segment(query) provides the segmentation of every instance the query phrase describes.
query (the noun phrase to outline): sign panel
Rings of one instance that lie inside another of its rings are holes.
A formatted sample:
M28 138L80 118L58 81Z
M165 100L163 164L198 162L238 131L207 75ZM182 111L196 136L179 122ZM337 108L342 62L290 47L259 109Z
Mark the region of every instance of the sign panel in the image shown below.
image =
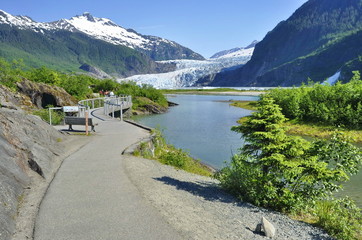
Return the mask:
M64 112L79 112L79 107L77 106L64 106L63 109Z

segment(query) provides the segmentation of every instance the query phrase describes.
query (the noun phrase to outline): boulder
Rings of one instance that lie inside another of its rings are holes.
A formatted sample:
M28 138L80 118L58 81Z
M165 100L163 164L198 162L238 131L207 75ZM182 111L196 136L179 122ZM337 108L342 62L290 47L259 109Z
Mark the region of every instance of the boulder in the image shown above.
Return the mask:
M261 220L262 227L266 236L266 237L273 238L275 236L276 230L275 228L266 218L262 217L262 222Z

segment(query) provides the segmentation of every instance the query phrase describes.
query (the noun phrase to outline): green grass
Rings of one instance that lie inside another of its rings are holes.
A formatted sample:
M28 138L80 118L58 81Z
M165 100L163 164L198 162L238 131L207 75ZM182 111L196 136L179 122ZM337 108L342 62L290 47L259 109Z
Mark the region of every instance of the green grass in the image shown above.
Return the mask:
M229 105L232 106L237 107L249 110L256 110L256 103L258 102L254 101L234 101Z
M166 141L159 130L154 130L154 138L152 139L152 143L146 142L140 144L139 149L134 152L134 156L141 156L145 158L152 159L156 160L163 164L174 166L175 168L183 170L192 173L204 176L209 176L210 178L213 174L213 171L208 167L197 160L191 157L188 152L177 148L173 146L166 143Z
M362 214L360 209L347 197L342 199L332 199L321 201L316 202L315 206L307 207L301 212L290 214L289 215L292 219L305 222L324 229L332 236L340 240L362 240Z
M362 130L351 130L340 128L336 129L338 128L331 126L326 126L314 124L311 124L299 123L295 121L288 121L287 124L288 129L287 133L294 135L311 137L316 138L322 138L326 139L331 137L336 130L337 130L341 132L354 143L362 143Z

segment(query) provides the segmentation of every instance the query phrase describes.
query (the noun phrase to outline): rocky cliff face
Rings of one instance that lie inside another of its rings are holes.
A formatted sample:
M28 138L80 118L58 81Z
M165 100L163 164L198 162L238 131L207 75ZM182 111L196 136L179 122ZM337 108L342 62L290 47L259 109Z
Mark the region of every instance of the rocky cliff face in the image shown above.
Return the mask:
M62 89L57 88L24 80L17 84L21 92L15 93L0 84L0 184L0 240L8 240L15 233L18 210L23 203L25 191L31 191L42 183L49 182L60 163L59 156L64 152L64 144L63 146L64 135L59 132L38 117L33 115L28 114L23 110L29 110L37 106L41 108L44 105L52 103L56 106L70 105L74 105L74 100Z
M0 165L0 239L10 239L15 230L15 222L17 215L17 210L23 199L24 189L31 188L34 181L42 181L50 177L51 174L59 163L55 160L62 150L62 145L61 140L63 136L59 132L36 116L26 114L21 110L14 110L2 107L0 110L0 154L1 158Z

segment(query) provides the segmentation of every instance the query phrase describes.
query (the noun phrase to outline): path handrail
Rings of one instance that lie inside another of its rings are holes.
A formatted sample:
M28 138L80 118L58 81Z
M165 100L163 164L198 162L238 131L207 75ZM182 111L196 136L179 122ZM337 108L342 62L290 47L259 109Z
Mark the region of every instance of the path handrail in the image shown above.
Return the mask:
M104 114L108 116L111 112L114 119L114 112L120 110L121 118L122 121L123 119L123 115L122 113L123 109L131 108L132 106L132 97L129 95L121 95L119 96L103 97L88 99L82 100L78 102L78 106L83 107L84 111L84 112L80 112L80 116L85 114L85 111L89 111L91 109L99 108L103 107L104 109Z

